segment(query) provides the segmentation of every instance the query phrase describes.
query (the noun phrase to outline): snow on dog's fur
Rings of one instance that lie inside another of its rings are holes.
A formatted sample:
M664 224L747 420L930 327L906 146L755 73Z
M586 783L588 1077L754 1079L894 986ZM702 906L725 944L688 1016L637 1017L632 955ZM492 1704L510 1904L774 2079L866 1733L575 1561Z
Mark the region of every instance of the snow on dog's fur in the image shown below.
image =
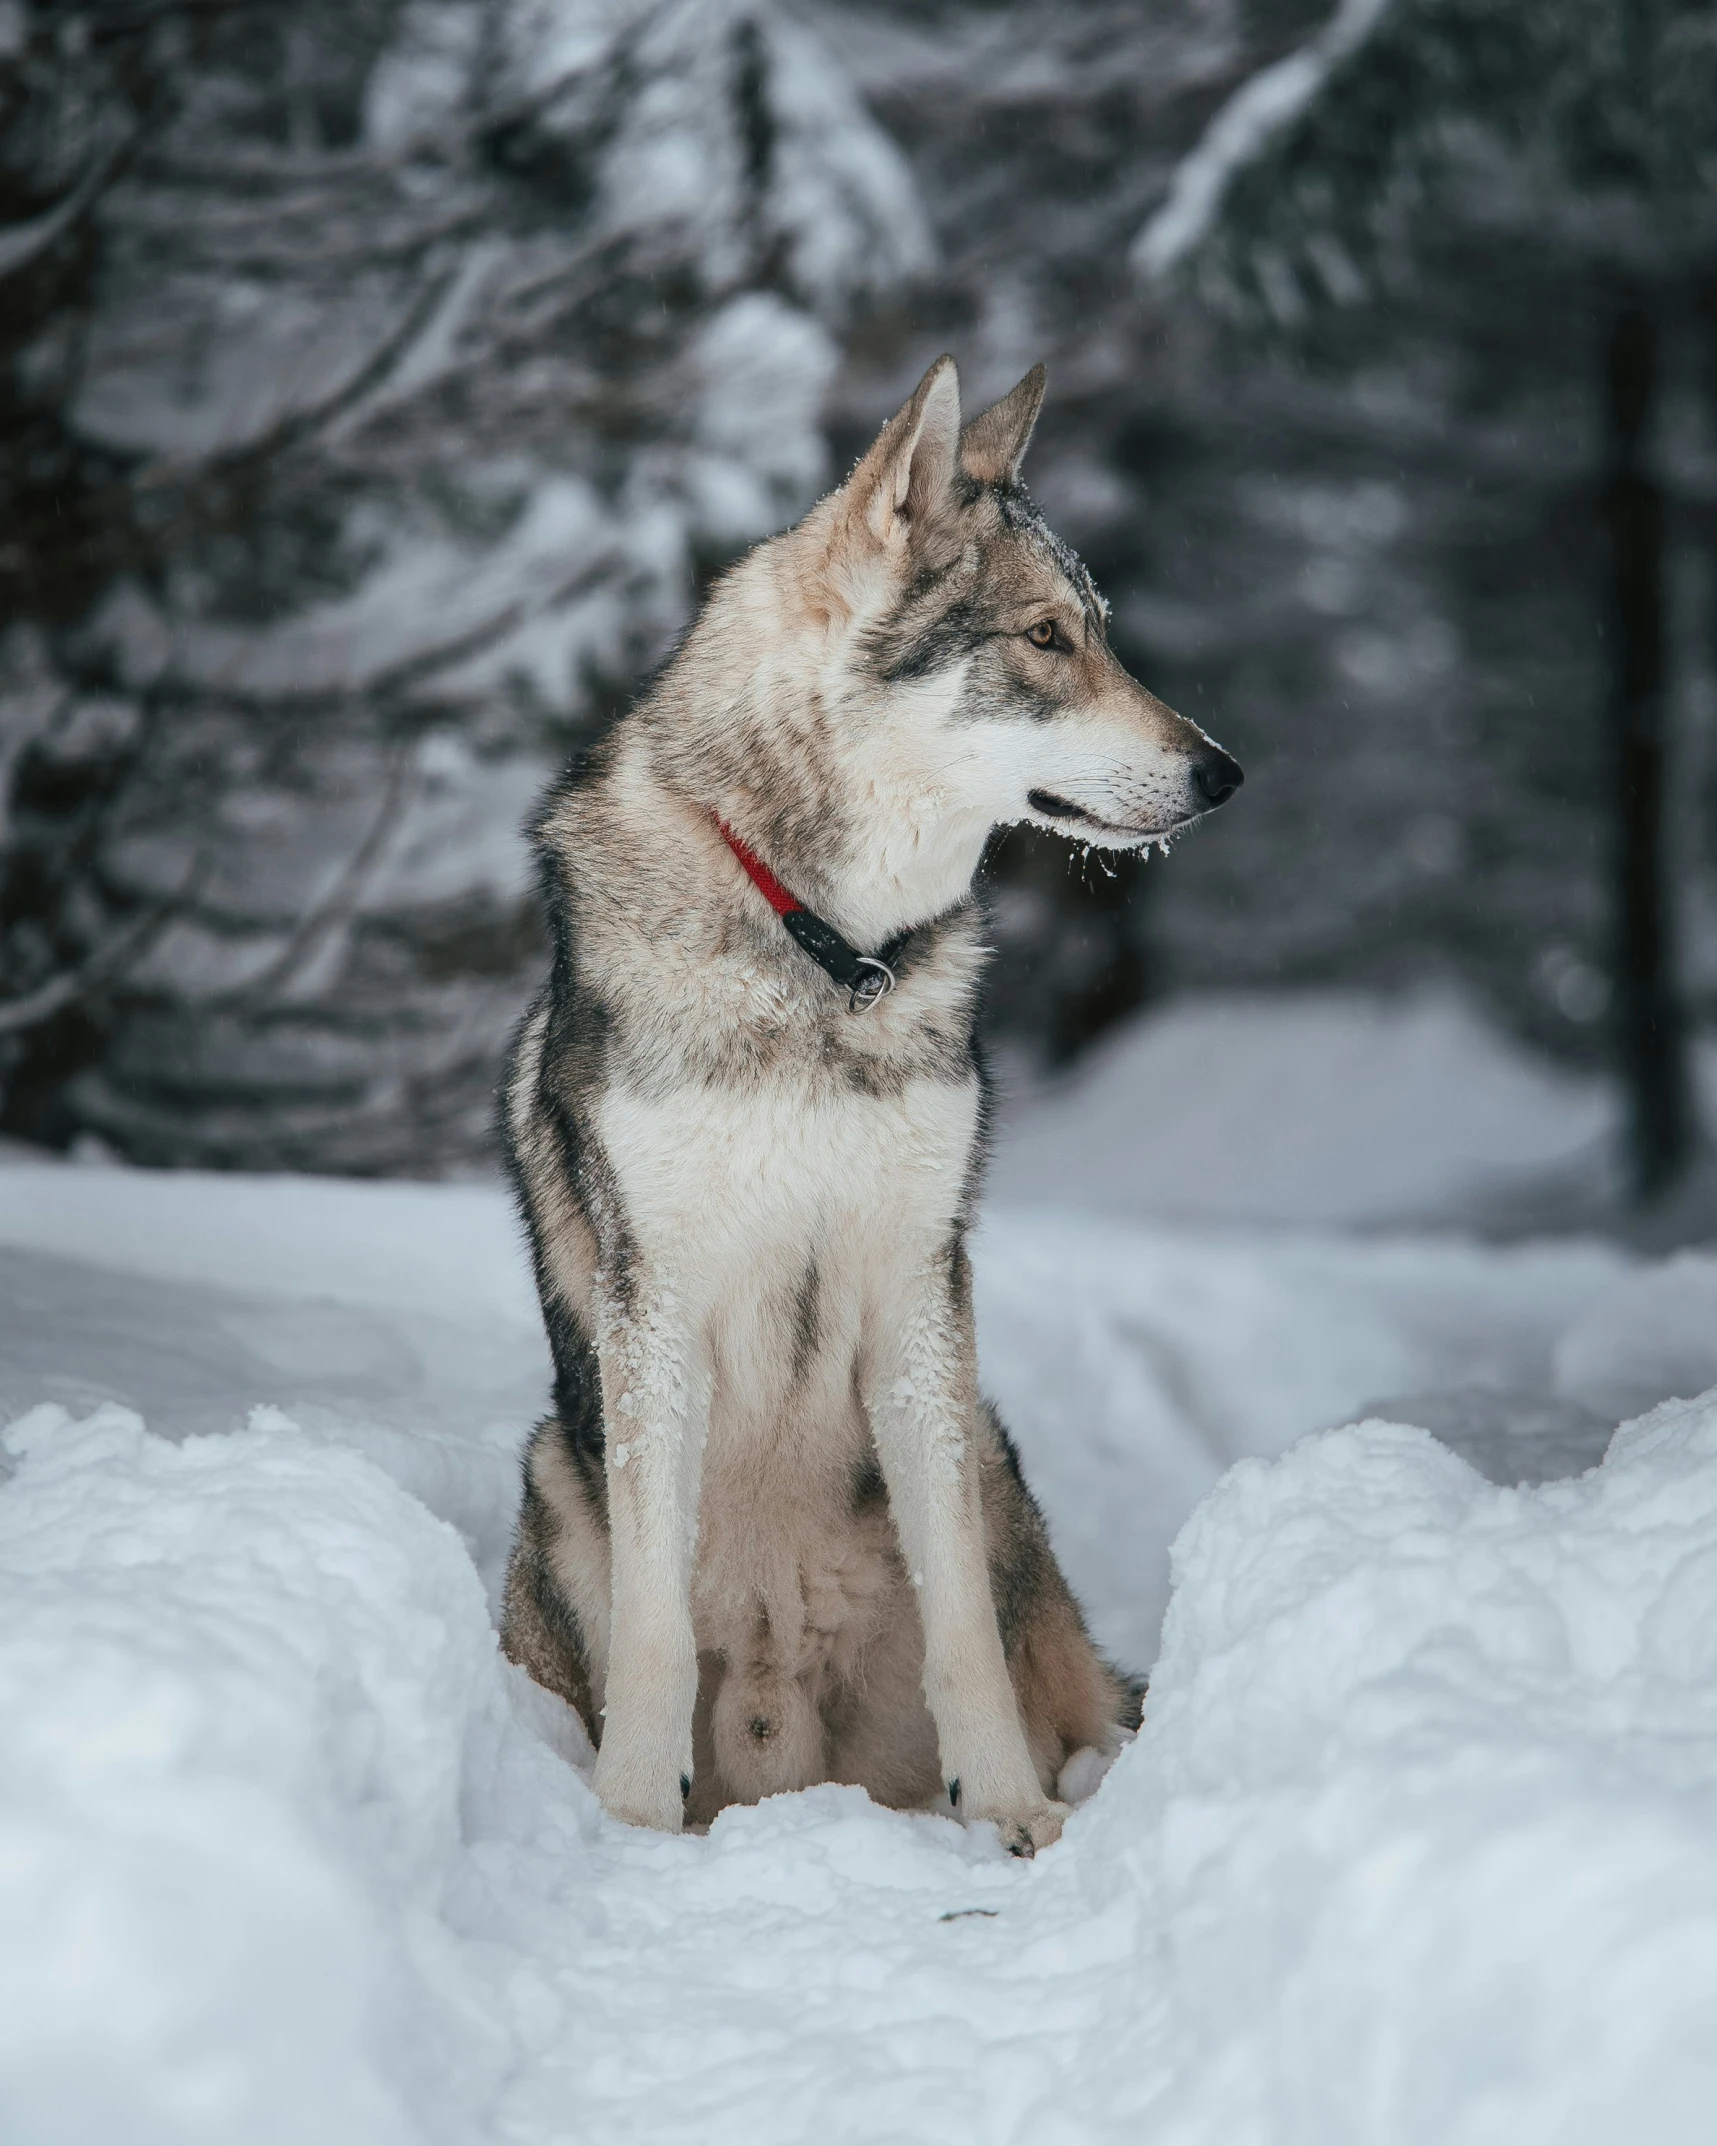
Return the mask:
M1044 387L1041 367L961 432L956 372L940 360L838 492L724 576L662 679L550 796L536 830L556 939L552 977L521 1029L509 1086L507 1129L556 1365L555 1410L531 1443L504 1620L507 1651L579 1710L598 1745L596 1788L616 1816L673 1831L737 1802L827 1779L856 1782L892 1806L953 1805L1025 1854L1057 1837L1066 1808L1138 1719L1141 1689L1099 1657L1059 1570L1007 1435L978 1392L967 1252L986 1106L973 1026L983 950L971 879L993 828L1028 818L1112 848L1160 839L1230 794L1241 773L1202 733L1131 680L1107 648L1105 604L1017 483ZM899 940L896 990L861 1012L781 927L717 825L724 822L803 902L864 951Z

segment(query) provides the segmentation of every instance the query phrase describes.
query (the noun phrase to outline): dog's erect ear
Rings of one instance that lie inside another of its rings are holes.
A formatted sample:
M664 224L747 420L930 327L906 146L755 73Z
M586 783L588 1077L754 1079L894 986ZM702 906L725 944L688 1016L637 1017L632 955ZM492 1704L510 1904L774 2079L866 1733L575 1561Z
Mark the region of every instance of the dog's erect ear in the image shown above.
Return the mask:
M973 419L965 428L960 439L960 461L968 474L983 483L1015 483L1045 395L1047 371L1040 362L1005 396Z
M933 364L908 403L889 420L849 481L848 492L877 541L886 543L901 522L909 528L931 514L945 499L953 479L960 432L959 388L954 359L945 355Z

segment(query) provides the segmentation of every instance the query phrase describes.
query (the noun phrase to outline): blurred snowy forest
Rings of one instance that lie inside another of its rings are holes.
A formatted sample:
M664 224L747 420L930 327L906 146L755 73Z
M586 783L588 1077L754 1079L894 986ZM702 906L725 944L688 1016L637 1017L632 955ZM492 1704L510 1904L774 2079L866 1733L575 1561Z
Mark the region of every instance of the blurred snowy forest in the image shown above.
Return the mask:
M954 350L973 401L1047 359L1052 392L1027 474L1113 598L1123 658L1246 764L1245 796L1169 861L1081 870L1050 840L1010 834L993 854L996 1032L1057 1063L1150 998L1196 988L1457 980L1523 1041L1647 1085L1717 1013L1717 162L1717 43L1710 7L1645 0L1521 0L1512 43L1480 0L1011 0L342 0L0 0L0 1133L168 1164L431 1173L481 1162L500 1047L542 955L519 823L544 778L670 645L709 574L831 482L940 349ZM1684 1167L1694 1140L1687 1099L1643 1181Z

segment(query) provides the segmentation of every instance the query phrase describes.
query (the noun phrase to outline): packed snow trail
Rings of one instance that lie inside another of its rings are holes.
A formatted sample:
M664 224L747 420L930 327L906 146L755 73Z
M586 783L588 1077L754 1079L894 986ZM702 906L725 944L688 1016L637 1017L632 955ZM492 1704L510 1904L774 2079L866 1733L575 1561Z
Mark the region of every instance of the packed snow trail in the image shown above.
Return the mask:
M1423 1431L1375 1421L1294 1439L1340 1390L1491 1395L1495 1428L1560 1406L1564 1433L1611 1397L1699 1369L1713 1343L1714 1261L1630 1268L1607 1252L1184 1238L1042 1216L1000 1217L983 1245L986 1363L1048 1488L1069 1567L1087 1579L1058 1513L1076 1505L1119 1621L1129 1542L1147 1588L1158 1528L1184 1517L1146 1727L1052 1852L1020 1866L988 1836L829 1787L723 1815L705 1840L634 1833L599 1812L575 1720L498 1658L489 1591L513 1449L542 1373L500 1200L474 1191L274 1185L42 1171L0 1174L0 1243L37 1291L4 1356L15 1401L0 1489L0 2133L10 2146L638 2142L1205 2142L1217 2146L1705 2141L1717 2080L1717 1397L1660 1408L1577 1480L1499 1489ZM124 1385L124 1346L82 1373L79 1304L133 1334L162 1435L78 1384ZM227 1430L172 1421L175 1391L207 1417L251 1383ZM1251 1429L1261 1449L1209 1487ZM1173 1515L1127 1502L1153 1482Z

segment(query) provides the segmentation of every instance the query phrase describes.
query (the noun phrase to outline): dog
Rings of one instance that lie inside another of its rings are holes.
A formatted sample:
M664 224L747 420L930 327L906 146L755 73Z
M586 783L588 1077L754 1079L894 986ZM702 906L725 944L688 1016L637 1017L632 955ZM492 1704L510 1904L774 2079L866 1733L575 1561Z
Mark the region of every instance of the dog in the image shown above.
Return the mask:
M725 573L662 675L550 793L533 830L553 933L552 974L517 1035L505 1092L505 1133L554 1359L554 1409L530 1442L501 1634L507 1655L578 1710L596 1747L594 1786L611 1815L672 1833L723 1808L825 1780L859 1783L879 1802L992 1822L1014 1854L1042 1849L1140 1717L1143 1685L1112 1668L1090 1640L1002 1423L979 1395L968 1243L988 1109L974 1020L985 951L973 877L994 828L1025 820L1110 849L1157 843L1228 798L1242 779L1236 762L1127 675L1107 645L1108 609L1076 555L1049 530L1018 479L1045 389L1042 366L963 428L954 362L939 360L837 491Z

